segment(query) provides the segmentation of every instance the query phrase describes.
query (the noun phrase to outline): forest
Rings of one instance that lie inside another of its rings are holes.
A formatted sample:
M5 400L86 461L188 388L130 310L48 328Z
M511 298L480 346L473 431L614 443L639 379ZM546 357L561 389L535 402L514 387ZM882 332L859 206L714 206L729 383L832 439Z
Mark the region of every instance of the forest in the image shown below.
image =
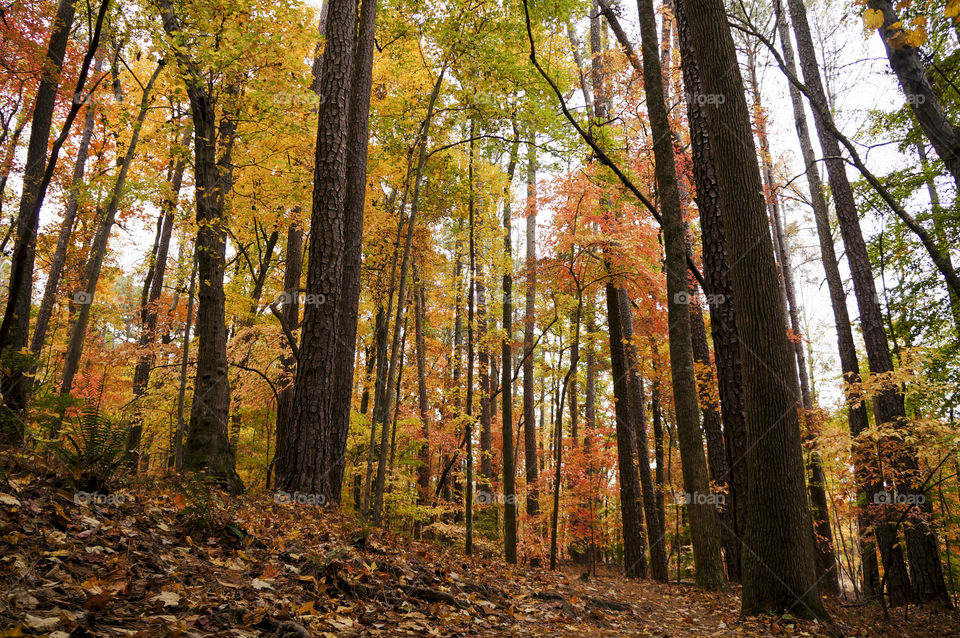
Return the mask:
M748 636L960 636L960 275L960 0L379 0L0 0L0 462L0 636Z

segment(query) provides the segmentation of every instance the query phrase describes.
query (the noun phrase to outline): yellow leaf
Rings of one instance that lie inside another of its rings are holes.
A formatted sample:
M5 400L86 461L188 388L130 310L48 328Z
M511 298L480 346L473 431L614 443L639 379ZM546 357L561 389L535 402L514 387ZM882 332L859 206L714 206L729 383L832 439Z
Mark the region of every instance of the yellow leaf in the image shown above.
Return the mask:
M960 13L960 0L948 0L945 10L945 16L949 18L957 17Z
M912 47L919 47L924 43L927 37L927 33L925 28L921 26L909 32L905 41L906 45Z
M883 15L882 11L874 9L867 9L862 16L866 27L872 29L877 29L881 27L883 23Z

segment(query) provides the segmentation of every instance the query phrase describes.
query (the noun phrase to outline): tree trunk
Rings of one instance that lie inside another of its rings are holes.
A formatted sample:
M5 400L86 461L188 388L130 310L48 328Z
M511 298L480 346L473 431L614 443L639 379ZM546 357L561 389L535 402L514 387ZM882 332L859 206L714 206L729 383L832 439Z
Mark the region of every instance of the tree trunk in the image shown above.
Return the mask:
M532 139L528 145L527 178L527 200L525 208L525 238L526 242L525 265L526 292L525 301L524 326L523 396L524 442L527 491L526 511L529 516L534 517L539 514L538 468L534 379L534 340L535 318L536 268L536 221L537 207L536 196L537 180L536 176L537 164L536 151Z
M283 304L281 312L288 332L292 335L299 324L299 295L303 256L303 232L299 222L294 222L288 227L283 282ZM293 350L296 344L291 343L290 354L285 351L280 363L284 381L278 392L278 401L276 417L276 446L275 459L279 454L279 447L286 437L293 411L294 382L297 362Z
M28 345L28 338L37 229L39 222L39 214L45 193L43 177L47 167L48 142L65 53L75 14L73 0L59 0L44 63L44 71L37 91L22 181L23 185L16 224L17 231L13 252L8 299L0 333L0 349L3 353L4 365L12 373L3 375L0 391L4 403L3 416L0 420L0 447L10 447L22 445L24 437L24 416L32 378L23 374L29 367L29 361L23 361L19 352Z
M624 551L624 572L626 577L639 578L645 576L646 566L642 520L639 506L641 491L638 475L632 452L635 447L635 433L630 412L630 397L627 379L618 287L608 281L605 285L612 375L615 401L617 451Z
M681 0L676 8L686 16L705 96L724 96L710 101L705 108L710 140L717 167L717 183L725 236L731 259L731 282L738 309L738 335L743 348L743 377L751 480L745 544L749 551L742 557L744 614L789 612L805 617L828 618L817 592L812 527L806 500L803 459L796 406L789 384L791 351L784 329L785 321L780 305L768 302L777 291L777 274L766 219L760 174L735 47L721 0ZM764 506L776 502L776 508Z
M662 217L667 285L671 373L685 489L689 496L687 505L696 571L697 584L704 589L720 589L726 586L714 505L708 497L710 489L699 424L696 387L690 331L689 295L686 272L686 243L669 122L664 99L656 21L652 0L637 0L640 19L645 94L651 126L655 159L655 175Z
M730 486L730 507L733 511L734 535L742 540L746 527L749 486L747 467L747 437L739 337L737 333L737 311L730 280L730 271L713 154L705 110L706 104L686 15L678 10L675 14L690 131L694 177L702 236L704 276L711 320L711 334L713 342ZM727 558L727 573L731 581L740 582L742 557L739 544Z
M666 552L664 523L660 516L656 504L656 490L651 473L649 459L649 450L640 362L636 348L630 300L626 289L621 287L618 292L618 299L624 348L631 416L635 430L637 447L639 478L642 489L643 508L647 529L647 539L649 546L652 578L660 582L667 582L669 578Z
M774 250L779 267L781 290L786 303L785 310L790 320L785 329L792 331L790 341L794 352L798 397L804 443L808 451L807 463L808 473L807 479L811 502L811 512L814 527L818 581L821 591L835 595L839 594L840 590L824 482L825 480L816 432L812 431L815 412L803 344L791 262L784 229L784 213L780 207L779 187L775 180L761 97L754 52L751 47L747 56L751 87L754 98L754 124L760 147L763 180L774 241Z
M513 311L512 303L513 271L511 232L512 223L511 204L511 188L517 163L519 142L512 144L507 171L507 182L503 191L503 242L504 258L502 323L504 336L501 347L502 427L503 484L504 502L504 545L505 559L507 563L515 564L517 560L517 510L515 478L516 474L514 447L513 412Z
M938 95L928 78L926 66L921 58L921 49L903 43L899 17L890 0L870 0L866 3L871 9L881 11L883 15L883 24L877 31L884 44L889 62L905 95L907 103L927 137L960 189L960 128L949 119Z
M364 128L368 114L355 104L351 105L351 85L358 93L362 87L364 61L357 58L357 4L348 0L330 0L324 29L325 45L317 87L324 98L319 105L308 267L306 292L325 302L305 304L293 401L293 419L283 446L278 447L277 475L280 487L286 490L321 495L328 504L340 505L350 407L349 396L353 381L354 347L355 321L350 321L349 310L355 302L353 292L345 287L344 272L350 277L351 266L347 251L358 242L355 211L346 209L351 172L348 168L353 155L365 151L367 145L351 146L351 122ZM356 169L363 175L366 169L365 161ZM361 77L361 87L356 82L358 73Z
M415 334L417 377L418 397L418 407L421 424L423 440L419 448L418 457L419 464L417 469L418 485L418 505L425 506L429 504L429 492L431 471L430 462L430 411L426 380L426 360L424 326L425 316L425 287L416 268L414 272L415 280Z

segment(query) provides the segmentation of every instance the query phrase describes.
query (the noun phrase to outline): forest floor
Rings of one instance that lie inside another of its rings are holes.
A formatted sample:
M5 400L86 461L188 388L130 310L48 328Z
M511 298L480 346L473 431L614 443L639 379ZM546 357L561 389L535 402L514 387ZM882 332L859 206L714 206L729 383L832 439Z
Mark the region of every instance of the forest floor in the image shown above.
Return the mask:
M531 567L506 567L501 560L467 557L456 549L383 531L362 529L352 517L310 505L276 504L270 495L250 496L231 502L190 485L176 489L145 484L101 497L78 495L52 476L37 476L22 463L13 468L4 463L0 470L0 636L47 635L55 638L98 636L450 636L544 635L561 636L804 636L837 635L872 637L960 636L960 618L955 613L913 608L892 611L888 621L875 606L850 607L828 600L835 627L784 617L740 618L737 592L706 593L689 586L627 580L610 575L588 579Z

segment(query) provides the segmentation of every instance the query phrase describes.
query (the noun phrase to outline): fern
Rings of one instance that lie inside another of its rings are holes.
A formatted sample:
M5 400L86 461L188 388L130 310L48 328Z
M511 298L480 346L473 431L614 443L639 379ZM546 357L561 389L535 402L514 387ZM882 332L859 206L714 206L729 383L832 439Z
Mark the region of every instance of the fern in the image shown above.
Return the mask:
M77 486L96 490L104 489L125 462L127 453L127 439L129 427L119 422L115 422L100 412L99 406L91 403L84 406L79 415L63 433L63 440L51 442L49 446L65 465L68 472L82 484Z

